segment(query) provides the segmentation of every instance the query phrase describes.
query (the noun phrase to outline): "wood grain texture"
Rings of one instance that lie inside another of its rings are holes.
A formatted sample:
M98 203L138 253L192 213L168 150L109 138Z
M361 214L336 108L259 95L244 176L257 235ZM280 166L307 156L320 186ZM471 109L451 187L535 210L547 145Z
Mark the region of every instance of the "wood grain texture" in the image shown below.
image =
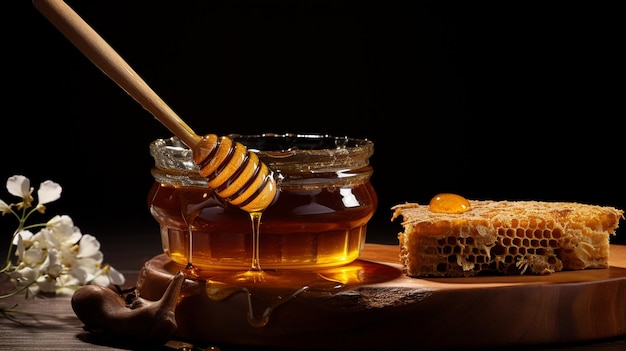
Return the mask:
M626 349L626 246L611 246L611 269L574 272L561 272L545 277L505 277L414 279L399 274L396 246L367 244L360 266L373 268L390 280L364 277L368 283L321 300L319 296L301 294L292 308L277 309L268 328L251 328L241 321L241 310L199 305L198 297L190 298L184 308L193 310L217 321L208 325L223 335L210 342L184 340L178 337L161 350L179 349L181 344L194 345L197 351L216 345L223 351L246 350L278 350L275 344L281 344L288 349L349 350L405 350L455 348L460 344L464 349L501 350L503 345L518 346L524 350L618 351ZM0 350L68 350L72 351L127 350L141 350L141 345L119 339L92 334L82 330L82 324L72 311L69 296L24 301L22 296L0 300L0 307L5 308L18 304L15 322L0 315ZM124 271L129 284L140 281L137 271ZM209 339L209 334L199 334L192 338ZM231 322L245 325L240 329L234 329ZM240 305L241 295L229 303ZM0 287L6 287L6 281L0 281ZM114 262L118 266L124 266L123 262Z
M364 277L362 282L332 295L309 293L303 294L274 310L267 326L259 328L251 326L246 320L247 294L235 294L223 302L207 299L203 282L187 281L177 312L180 338L225 344L310 349L362 350L394 349L398 350L445 349L470 346L474 347L531 346L561 343L569 344L610 338L626 334L626 246L612 246L610 269L559 272L544 276L503 276L418 279L404 276L398 263L398 246L368 244L360 260L348 266ZM138 285L141 295L156 299L174 270L165 256L160 255L147 263Z

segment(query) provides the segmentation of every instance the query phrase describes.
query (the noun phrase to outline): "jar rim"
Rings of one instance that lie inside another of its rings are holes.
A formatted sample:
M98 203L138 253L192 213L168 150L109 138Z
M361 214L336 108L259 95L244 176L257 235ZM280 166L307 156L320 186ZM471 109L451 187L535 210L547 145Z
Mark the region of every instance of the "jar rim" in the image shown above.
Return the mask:
M292 182L306 174L315 174L319 177L332 174L336 177L345 178L345 181L354 181L358 179L368 179L372 172L369 160L374 150L374 145L371 140L348 137L340 137L324 134L264 133L266 134L230 134L226 137L245 146L250 152L254 152L259 158L264 163L283 178L288 175ZM155 161L155 167L152 172L155 176L167 171L169 178L180 177L198 184L204 180L199 174L199 169L193 159L192 150L175 136L168 139L157 139L150 143L150 153Z
M338 137L328 134L264 133L262 134L228 134L227 137L244 145L249 151L254 152L266 163L276 165L287 163L306 163L329 162L333 163L350 161L352 162L367 161L372 155L374 151L374 143L368 139L353 138L348 136ZM193 157L190 149L176 137L174 136L167 139L160 138L150 143L150 151L152 156L161 155L183 159L189 159L187 163L192 162ZM189 164L190 168L196 168Z
M303 155L332 156L336 154L357 153L366 155L369 158L373 152L373 142L368 139L362 139L345 136L339 137L328 134L307 134L285 133L281 134L277 133L265 133L261 134L230 134L226 136L244 145L251 151L256 152L261 158L266 157L273 159Z

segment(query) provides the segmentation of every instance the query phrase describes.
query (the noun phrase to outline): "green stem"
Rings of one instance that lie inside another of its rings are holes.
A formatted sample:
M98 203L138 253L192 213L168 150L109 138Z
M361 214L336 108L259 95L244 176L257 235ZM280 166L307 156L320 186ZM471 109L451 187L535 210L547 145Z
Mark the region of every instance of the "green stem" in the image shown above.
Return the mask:
M0 295L0 299L11 297L20 293L27 289L32 285L36 283L36 280L33 280L33 281L24 286L23 286L18 289L16 289L9 293L2 295Z
M11 241L9 242L9 246L8 248L4 266L0 269L0 273L4 273L8 271L11 267L11 257L13 252L14 246L12 243L15 237L19 231L20 227L18 227L11 237Z
M34 228L41 227L46 227L47 224L45 223L39 223L37 224L32 224L27 226L23 226L20 230L20 231Z
M11 213L17 217L18 221L18 226L12 235L9 244L6 257L4 266L0 269L0 273L6 273L11 267L11 259L13 252L14 246L13 241L18 233L25 229L35 227L38 225L32 225L25 227L24 225L28 216L34 211L34 209L27 213L26 208L23 208L21 218L17 213L11 209Z
M21 221L19 222L22 224L24 224L26 221L30 216L30 215L36 211L36 207L33 207L27 214L26 212L26 208L24 208Z

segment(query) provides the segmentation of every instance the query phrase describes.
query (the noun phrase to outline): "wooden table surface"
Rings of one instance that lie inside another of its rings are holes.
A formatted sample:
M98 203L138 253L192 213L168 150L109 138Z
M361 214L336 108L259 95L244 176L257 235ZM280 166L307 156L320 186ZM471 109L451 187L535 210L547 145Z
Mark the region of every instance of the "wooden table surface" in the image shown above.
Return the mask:
M146 348L141 345L136 345L109 338L105 338L87 332L82 329L82 324L72 311L70 303L71 296L59 296L25 301L22 296L18 296L0 300L0 308L6 309L18 304L12 319L0 315L0 350L80 350L84 351L97 350L142 350ZM598 340L591 342L557 345L540 345L522 348L526 350L542 351L555 350L582 351L603 350L607 351L626 350L626 329L624 335L606 340ZM137 280L139 271L145 256L149 257L154 252L146 252L132 255L120 255L110 256L108 262L117 267L125 274L127 281L126 287L132 287ZM172 340L157 351L162 350L184 350L188 351L211 350L233 351L238 350L261 350L261 348L245 348L226 345L193 345L180 341ZM364 254L364 258L372 258L372 252L377 252L377 245L368 244ZM0 291L6 291L6 278L0 281ZM626 262L626 256L617 258L621 264ZM626 248L620 248L620 257L623 250L626 254ZM394 337L388 335L380 337ZM153 346L150 350L156 350Z

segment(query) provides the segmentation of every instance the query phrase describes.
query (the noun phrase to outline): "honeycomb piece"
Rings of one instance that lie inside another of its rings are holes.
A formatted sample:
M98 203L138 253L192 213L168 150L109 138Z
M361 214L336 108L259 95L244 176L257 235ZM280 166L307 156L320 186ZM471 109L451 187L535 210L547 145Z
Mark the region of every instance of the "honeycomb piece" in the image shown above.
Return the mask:
M398 234L400 249L400 260L403 265L405 274L412 277L464 277L489 274L511 275L516 274L549 274L563 270L575 270L591 268L608 268L609 246L609 236L614 235L620 219L624 219L624 212L615 208L575 203L558 202L469 200L471 209L460 214L431 212L428 205L409 203L393 206L392 221L401 216L404 230Z

